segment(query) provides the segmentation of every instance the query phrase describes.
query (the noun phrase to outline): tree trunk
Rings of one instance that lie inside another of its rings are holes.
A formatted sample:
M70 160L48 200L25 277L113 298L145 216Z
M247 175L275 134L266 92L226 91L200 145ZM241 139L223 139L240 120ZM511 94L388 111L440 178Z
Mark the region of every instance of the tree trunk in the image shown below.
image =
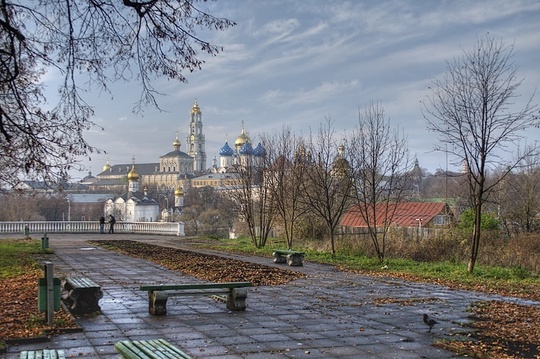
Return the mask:
M476 205L474 209L475 211L475 218L473 231L471 245L471 249L470 256L468 264L468 273L473 273L478 254L480 243L481 229L482 205Z
M330 230L330 236L331 246L331 250L332 256L335 256L335 244L334 231L332 230Z

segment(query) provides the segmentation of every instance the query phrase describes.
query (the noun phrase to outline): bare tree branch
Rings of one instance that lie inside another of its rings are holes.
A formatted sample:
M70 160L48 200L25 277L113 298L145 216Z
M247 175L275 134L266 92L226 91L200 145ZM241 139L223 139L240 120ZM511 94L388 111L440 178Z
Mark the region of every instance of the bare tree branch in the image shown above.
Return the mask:
M163 77L186 83L183 72L200 70L204 62L198 53L217 55L222 49L197 37L197 29L223 30L235 25L233 21L215 17L193 6L197 0L122 0L94 0L84 1L62 0L34 1L0 0L0 165L4 169L0 173L0 188L5 184L14 184L23 177L37 176L52 181L65 177L72 166L76 166L80 156L88 156L98 150L84 140L84 132L92 128L98 128L91 118L93 114L92 106L85 101L81 91L94 89L109 92L109 83L120 80L140 82L141 95L134 109L141 112L146 105L159 106L156 96L162 95L152 86L153 80ZM59 101L52 110L44 111L43 106L46 101L42 89L42 77L52 66L64 76L59 89Z
M471 244L471 252L468 269L469 273L473 271L478 253L480 240L482 208L494 188L505 176L501 176L492 183L486 182L487 175L503 161L501 155L517 147L527 129L539 125L538 106L532 104L532 95L521 109L515 109L513 102L517 96L516 91L523 82L517 78L517 69L512 60L513 48L505 46L503 42L499 42L489 35L478 39L477 46L469 51L464 51L463 56L448 64L446 75L442 80L434 80L435 87L424 106L424 116L428 123L428 129L438 134L441 143L454 145L448 150L459 163L464 163L468 170L469 198L475 214L475 223ZM509 169L531 154L531 152L507 164ZM538 142L529 149L537 152Z

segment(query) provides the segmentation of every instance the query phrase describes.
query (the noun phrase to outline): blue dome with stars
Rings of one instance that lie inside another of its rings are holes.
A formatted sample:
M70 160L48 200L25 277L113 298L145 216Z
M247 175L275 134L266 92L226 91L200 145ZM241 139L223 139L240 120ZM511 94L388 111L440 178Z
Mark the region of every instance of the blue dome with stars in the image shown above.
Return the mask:
M234 155L234 150L229 146L227 141L226 141L223 147L219 150L219 154L220 156L229 157Z
M251 142L246 141L240 149L239 152L240 155L247 156L252 154L253 153L253 149L250 143Z
M266 152L261 143L259 142L255 149L253 151L253 156L258 157L264 157L266 153Z

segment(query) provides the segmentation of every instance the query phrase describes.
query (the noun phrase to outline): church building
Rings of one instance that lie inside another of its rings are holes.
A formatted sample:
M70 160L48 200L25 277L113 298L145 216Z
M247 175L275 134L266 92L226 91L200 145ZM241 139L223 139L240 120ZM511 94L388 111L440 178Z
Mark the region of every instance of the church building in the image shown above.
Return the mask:
M246 163L249 158L259 159L266 153L260 143L253 149L251 140L242 125L241 133L234 142L234 149L229 146L227 140L219 152L219 167L215 157L211 168L207 167L206 141L203 131L202 112L196 99L189 114L189 131L186 137L185 152L181 151L182 145L178 133L172 144L173 150L159 157L159 163L140 163L136 164L138 180L142 188L155 188L159 191L167 191L182 192L192 187L202 187L206 186L219 187L230 185L231 181L235 181L238 167ZM129 176L135 165L124 164L112 165L107 162L103 169L88 186L92 191L116 191L120 193L126 189L126 177L129 183Z
M158 203L154 199L148 198L146 191L142 192L139 189L139 179L140 177L135 168L135 164L133 164L131 171L127 174L128 186L128 192L115 198L110 198L105 201L105 207L104 211L106 215L113 215L118 221L133 222L148 222L157 221L160 215Z
M205 173L206 165L205 137L203 133L202 112L196 99L191 109L190 116L189 132L186 145L187 149L187 153L181 150L182 144L177 133L176 137L172 144L173 150L159 157L159 163L143 163L137 164L137 170L140 177L140 185L144 187L155 187L159 189L170 190L174 191L181 188L188 188L190 179ZM96 175L96 181L90 184L89 188L94 191L113 190L119 191L126 186L125 180L132 166L125 164L112 165L107 162L102 172Z

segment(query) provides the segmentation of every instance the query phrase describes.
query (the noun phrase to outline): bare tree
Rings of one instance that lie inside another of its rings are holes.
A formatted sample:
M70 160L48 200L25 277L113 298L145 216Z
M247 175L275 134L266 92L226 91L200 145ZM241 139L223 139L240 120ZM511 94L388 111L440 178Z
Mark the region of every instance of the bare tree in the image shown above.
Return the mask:
M441 144L455 144L455 146L447 146L447 151L454 156L458 164L465 163L467 170L470 203L475 215L475 222L471 240L468 272L474 271L480 245L482 208L496 185L525 157L531 153L523 153L521 158L508 164L506 172L501 175L497 181L487 184L487 174L503 161L501 155L509 151L510 147L518 145L518 141L523 138L523 130L539 125L538 116L534 114L538 107L532 104L532 96L521 109L515 109L514 99L517 97L516 92L523 80L518 80L516 67L512 61L513 48L497 41L489 35L478 39L476 47L469 51L464 51L463 56L448 64L446 75L442 80L434 80L434 87L424 106L424 116L428 123L428 129L438 134ZM529 149L537 152L537 143ZM445 147L441 146L436 149L444 151Z
M325 222L330 240L332 255L335 255L335 231L350 202L350 192L352 188L352 183L348 173L347 161L339 152L340 146L336 138L333 122L329 117L320 127L316 136L311 135L306 144L306 151L304 155L305 180L302 184L303 200L310 210Z
M504 180L500 181L498 188L498 192L499 217L508 235L533 232L540 228L537 217L540 212L540 155L525 157L514 170L508 174ZM504 173L506 169L502 169L499 173ZM531 152L527 148L525 152Z
M67 177L67 171L76 164L79 156L89 155L98 150L83 140L84 131L97 126L90 120L94 110L83 100L82 91L93 89L108 92L110 83L120 80L137 80L142 90L135 109L140 110L147 104L157 106L156 96L158 92L152 85L152 79L160 77L186 82L181 72L199 70L204 62L199 56L199 52L215 55L222 49L197 37L197 29L223 30L235 24L231 21L213 16L199 9L196 0L177 1L161 0L128 0L76 1L72 0L18 1L0 1L0 167L0 184L13 184L23 176L27 178L34 176L50 180ZM59 101L52 109L47 109L42 84L44 74L54 68L64 76L58 91Z
M195 235L195 236L199 234L200 226L200 219L202 211L201 206L195 205L184 208L179 218L185 225L186 233L189 235Z
M303 195L302 187L305 177L305 168L304 157L305 147L302 139L292 133L289 127L285 126L281 131L273 135L268 135L265 141L267 148L267 155L272 157L267 159L269 166L267 173L267 182L272 191L272 196L276 214L281 221L285 234L288 249L292 250L293 242L295 231L295 226L299 218L306 212L307 208L300 199Z
M392 129L389 119L385 118L384 108L380 103L371 102L363 111L359 111L359 124L349 138L348 154L354 186L355 211L364 221L380 262L384 262L388 230L392 224L397 205L402 199L407 178L411 174L406 137L397 129Z
M273 224L275 213L271 187L269 186L268 169L268 158L272 158L266 153L262 156L253 156L251 144L248 141L243 148L243 154L240 155L240 163L237 168L238 174L237 181L230 183L228 191L235 206L235 210L239 217L247 226L251 240L257 248L261 248L265 246Z
M40 200L46 196L41 196L35 193L15 192L8 193L0 193L0 201L2 202L2 206L0 206L0 221L40 221L47 219L40 213L39 206L42 201Z

